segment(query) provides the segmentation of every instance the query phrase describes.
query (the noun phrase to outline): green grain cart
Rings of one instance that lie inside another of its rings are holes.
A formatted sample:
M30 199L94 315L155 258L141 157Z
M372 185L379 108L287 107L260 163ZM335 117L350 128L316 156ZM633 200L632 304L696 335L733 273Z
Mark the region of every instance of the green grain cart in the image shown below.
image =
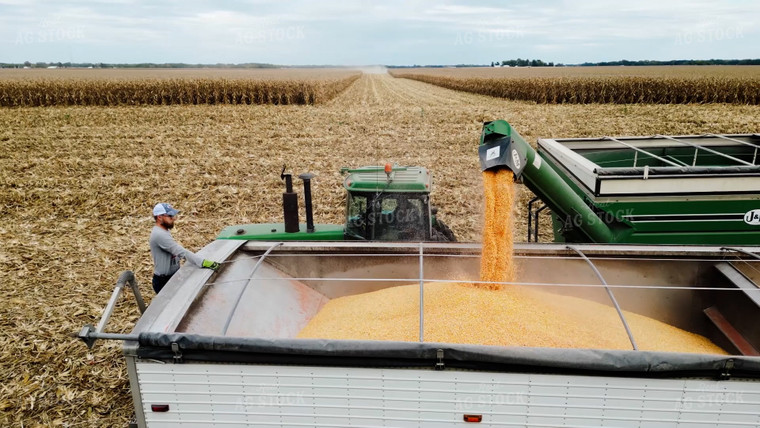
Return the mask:
M484 123L479 150L482 169L508 168L538 197L530 203L528 240L537 239L539 214L545 207L551 210L555 242L671 244L760 245L760 134L729 135L669 136L563 139L539 139L537 152L504 120ZM539 198L544 207L536 207Z

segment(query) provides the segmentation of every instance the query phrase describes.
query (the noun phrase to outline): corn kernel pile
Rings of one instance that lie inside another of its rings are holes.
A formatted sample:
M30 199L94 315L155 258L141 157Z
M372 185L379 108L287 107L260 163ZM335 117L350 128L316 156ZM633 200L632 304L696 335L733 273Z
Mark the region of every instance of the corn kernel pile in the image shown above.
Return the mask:
M462 343L488 345L571 348L632 349L630 342L614 308L588 300L551 294L527 287L512 286L496 291L452 283L425 283L424 340L428 342ZM394 287L368 293L332 299L299 334L300 338L419 341L419 284ZM680 352L709 353L726 353L705 338L647 317L628 312L624 312L639 349Z
M578 298L556 295L525 286L492 284L472 284L442 282L424 284L424 341L429 342L462 343L485 345L570 348L633 349L614 307ZM389 288L373 292L334 299L327 303L299 334L298 338L413 341L419 340L419 283ZM512 172L504 170L497 172L484 172L486 195L486 217L481 264L481 281L506 282L514 281L512 257L511 212L514 189ZM623 312L640 350L726 354L723 350L703 337L635 313Z

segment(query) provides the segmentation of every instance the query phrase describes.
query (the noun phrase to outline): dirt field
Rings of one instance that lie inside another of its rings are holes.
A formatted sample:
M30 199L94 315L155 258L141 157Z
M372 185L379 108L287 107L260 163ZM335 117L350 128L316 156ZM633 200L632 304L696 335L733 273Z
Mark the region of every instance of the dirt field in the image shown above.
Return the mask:
M147 239L152 225L151 209L155 203L166 200L182 210L173 235L189 249L196 250L208 243L225 224L280 221L282 183L278 176L284 163L295 173L310 171L318 174L313 183L315 222L340 223L344 214L340 167L394 162L426 166L434 172L433 200L442 218L462 240L478 240L481 223L481 177L476 153L482 122L504 117L531 143L539 137L759 132L760 106L710 105L552 105L510 101L448 90L412 80L396 79L384 74L365 74L338 97L320 106L208 106L63 107L0 109L0 263L0 311L3 331L0 342L0 426L124 426L133 411L119 343L101 343L92 351L68 335L97 320L119 273L126 268L135 271L144 295L150 298L151 263ZM139 314L129 295L114 314L109 329L114 332L128 332ZM521 188L516 207L516 242L525 241L525 203L531 196Z

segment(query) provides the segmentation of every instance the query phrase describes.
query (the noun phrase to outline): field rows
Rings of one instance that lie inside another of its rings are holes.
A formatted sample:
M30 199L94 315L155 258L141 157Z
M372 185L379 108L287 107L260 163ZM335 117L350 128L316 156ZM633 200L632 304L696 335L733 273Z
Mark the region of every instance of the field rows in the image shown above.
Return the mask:
M285 70L278 76L272 71L224 73L214 77L203 70L170 73L153 70L132 70L119 74L110 74L101 70L44 70L48 72L29 73L33 78L21 79L25 72L39 70L12 70L0 74L0 107L79 106L153 105L244 104L272 104L277 105L300 104L318 104L332 99L357 79L361 73L356 71L334 70L324 70L311 76L305 75L302 70Z
M23 107L0 109L0 255L0 329L0 426L125 426L133 411L125 370L118 343L100 343L91 351L69 334L97 321L121 270L133 270L148 301L153 295L150 286L152 270L148 241L152 224L151 207L159 201L170 202L182 211L172 234L186 247L195 251L208 243L226 225L248 222L280 222L283 187L279 174L284 163L293 173L312 172L316 223L343 223L345 200L339 167L392 163L430 167L433 174L432 202L439 207L439 215L463 241L479 241L482 222L482 183L476 150L483 121L506 119L531 143L539 137L596 137L606 135L752 133L760 131L760 106L718 104L690 105L540 104L508 100L451 90L408 79L396 79L384 74L364 74L335 98L317 105L180 105ZM139 315L130 294L118 305L107 330L128 333ZM514 229L515 242L525 241L525 203L533 196L519 184ZM543 240L549 239L549 220L542 219Z
M539 103L564 104L614 103L619 104L693 104L722 103L756 105L760 103L760 67L743 66L721 68L679 67L663 67L661 74L655 74L654 67L538 68L534 69L514 68L400 69L391 72L395 77L412 79L451 89L513 100L530 101ZM617 73L607 71L617 69Z

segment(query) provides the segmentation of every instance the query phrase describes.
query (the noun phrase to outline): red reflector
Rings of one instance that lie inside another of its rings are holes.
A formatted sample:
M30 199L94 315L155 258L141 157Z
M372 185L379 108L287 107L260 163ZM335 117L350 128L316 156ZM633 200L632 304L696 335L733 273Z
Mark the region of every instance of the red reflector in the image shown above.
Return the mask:
M384 167L384 170L386 174L388 174L392 172L392 165L390 163L386 163Z
M478 423L482 421L482 415L469 415L465 414L463 418L465 422L476 423Z
M150 409L154 412L168 412L169 410L169 405L167 404L152 404Z

